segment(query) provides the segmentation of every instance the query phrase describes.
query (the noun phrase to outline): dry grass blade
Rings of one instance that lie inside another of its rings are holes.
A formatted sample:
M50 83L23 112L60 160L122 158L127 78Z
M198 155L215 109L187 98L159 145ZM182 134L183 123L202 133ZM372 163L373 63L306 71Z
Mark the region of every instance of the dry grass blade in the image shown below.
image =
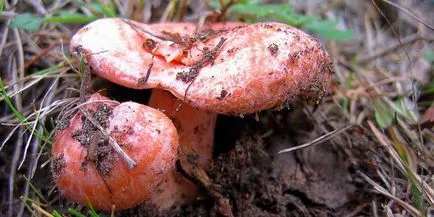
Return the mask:
M402 47L407 45L412 44L417 41L422 40L429 42L433 42L434 41L434 37L432 38L423 37L417 34L413 34L413 35L403 38L401 42L397 42L386 47L377 49L368 55L364 55L357 57L358 62L361 63L367 63L371 61L373 61L380 57L388 54Z
M80 112L95 126L96 126L105 137L106 138L108 138L110 144L115 151L116 152L118 153L125 163L127 163L128 167L131 169L135 168L137 164L131 157L129 157L127 153L123 151L123 150L113 137L107 133L105 129L93 118L91 114L88 113L85 109L81 108L80 107Z
M32 133L27 140L24 150L23 156L21 161L20 164L19 164L17 169L20 170L25 160L27 155L28 149L30 146L30 144L32 140L34 134ZM32 128L32 132L34 132L36 129L38 125L38 121L35 121L33 124ZM39 114L36 114L36 119L39 119Z
M23 88L20 88L17 92L9 93L8 92L8 96L11 98L13 98L17 95L25 91L36 84L37 83L44 79L44 76L40 76L42 77L37 78L29 83L30 84L26 84ZM0 102L4 100L4 97L0 97ZM6 87L7 89L7 86Z
M43 215L47 217L55 217L52 215L48 212L39 206L34 203L31 203L31 207L35 209L38 212Z
M15 178L17 172L16 167L17 169L17 163L21 154L22 147L23 141L23 137L21 136L15 141L15 149L13 153L12 162L10 166L10 172L8 180L8 186L9 190L8 195L8 216L12 217L14 214L13 208L14 200ZM21 127L18 132L19 135L23 135L23 130Z
M290 152L308 147L314 145L316 145L329 140L338 135L344 132L355 125L353 124L347 124L347 125L327 133L308 143L307 143L297 146L281 150L278 152L279 154L284 153Z
M385 137L371 121L368 121L368 124L371 130L378 140L381 145L387 150L392 158L397 165L401 173L407 176L411 176L415 178L415 179L421 186L423 190L427 195L428 199L428 201L432 206L434 203L434 191L431 186L426 183L419 175L412 170L411 169L407 169L402 160L396 151L391 144L387 141ZM410 174L407 173L409 172Z
M422 214L415 208L409 204L400 199L393 195L380 185L363 173L359 171L358 170L358 174L366 181L373 186L375 190L384 195L394 200L408 211L414 215L417 216L422 216Z
M122 19L122 21L131 26L131 27L143 32L152 36L161 40L167 41L171 41L174 42L171 38L158 35L155 35L155 34L151 32L146 30L140 26L136 24L131 21L126 19Z
M403 45L400 35L393 25L389 19L384 13L378 6L377 3L376 4L374 0L371 0L373 5L376 9L386 21L391 28L392 33L396 36L398 41L401 45L401 48L405 54L406 57L409 63L409 70L410 78L412 79L414 78L413 73L413 69L412 65L413 65L409 54ZM416 112L418 109L416 95L416 88L414 83L412 80L411 85L411 89L412 95L411 93L411 98L414 104L416 105L415 108ZM417 128L419 135L419 139L422 144L423 144L423 140L420 123L417 121ZM418 116L417 119L418 120Z
M54 92L56 91L52 90L58 85L59 80L62 76L60 74L53 82L47 90L42 99L40 108L39 109L34 111L35 116L34 127L32 131L35 131L39 123L40 122L44 123L45 122L46 114L42 114L45 115L41 117L39 112L37 111L41 111L43 106L47 106L52 103L52 100L54 96ZM26 158L27 152L27 150L34 135L35 134L30 134L25 150L22 160L18 168L19 169L20 169L24 162ZM32 154L32 160L36 160L34 154L36 154L38 150L39 145L39 140L37 137L33 147ZM29 170L30 174L28 174L28 177L33 177L33 172L31 172L35 169L31 169L32 170ZM39 125L39 131L42 131L42 127L43 126ZM30 166L34 164L34 162L30 162ZM32 167L35 168L35 166Z
M383 0L383 2L387 2L386 3L391 5L401 10L424 25L430 29L434 31L434 27L419 17L415 15L415 14L411 12L407 9L395 3L388 0Z
M67 105L73 103L71 104L76 103L77 99L71 98L68 99L60 100L54 102L50 105L45 107L34 113L26 117L23 121L28 123L29 124L34 124L37 120L36 115L40 113L39 118L43 118L55 112L55 110L59 109L59 108ZM9 140L14 134L16 130L20 129L21 127L25 125L25 123L18 123L11 126L15 126L4 140L0 146L0 151L1 151ZM0 124L4 125L8 124L2 123ZM34 120L30 119L34 118Z
M0 57L2 56L3 50L7 41L9 29L7 28L5 28L3 32L0 44ZM8 19L6 22L6 26L9 26L11 21L11 19Z

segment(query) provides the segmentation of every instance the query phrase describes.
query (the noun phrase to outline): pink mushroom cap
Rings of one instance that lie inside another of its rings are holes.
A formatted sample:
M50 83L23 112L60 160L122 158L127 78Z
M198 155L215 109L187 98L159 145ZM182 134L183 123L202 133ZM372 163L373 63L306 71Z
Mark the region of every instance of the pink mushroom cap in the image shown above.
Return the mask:
M84 54L94 73L101 77L124 86L137 89L158 88L170 91L173 95L200 110L225 114L246 114L277 107L303 99L319 102L328 88L332 74L332 69L329 55L316 39L298 29L284 24L271 22L246 25L239 23L233 23L205 25L199 30L209 33L204 40L198 40L189 48L167 39L168 33L183 36L195 34L196 23L165 23L149 25L115 18L107 18L92 22L75 34L70 45L73 51L79 50ZM180 79L180 75L190 75L196 69L197 75L189 79ZM149 50L143 45L151 41L156 46ZM201 63L212 51L215 55L202 65ZM148 76L147 82L139 82Z

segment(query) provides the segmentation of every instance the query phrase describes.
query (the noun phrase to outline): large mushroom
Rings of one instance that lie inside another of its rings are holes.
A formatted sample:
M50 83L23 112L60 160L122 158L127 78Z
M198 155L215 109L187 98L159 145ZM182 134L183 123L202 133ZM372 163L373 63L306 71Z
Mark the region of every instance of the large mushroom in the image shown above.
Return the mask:
M108 18L95 21L83 28L75 34L71 41L72 50L78 47L83 51L95 74L113 82L130 88L143 89L157 88L167 90L184 102L203 111L225 114L247 114L281 106L300 97L318 101L323 95L331 79L331 64L327 53L317 40L300 30L282 23L262 23L247 25L236 23L219 24L217 27L204 25L194 38L196 25L192 23L177 23L148 25L121 19Z
M93 73L112 82L131 88L140 89L162 89L152 95L150 105L159 108L174 120L181 138L180 143L181 154L184 150L191 150L179 157L186 163L191 153L199 155L199 166L206 167L211 158L212 148L212 133L214 129L216 114L244 115L272 108L282 108L285 104L294 102L301 98L318 103L328 87L332 73L329 56L318 41L300 30L284 24L270 22L247 25L239 23L207 24L198 29L194 23L177 23L148 25L128 20L111 18L96 21L82 28L71 40L71 50L80 50L80 55L84 56ZM188 194L191 190L178 183L175 175L166 182L179 184L172 192L156 193L150 203L160 208L167 208L178 202L193 198L196 193ZM200 125L204 127L199 134L190 134ZM168 91L172 94L161 91Z

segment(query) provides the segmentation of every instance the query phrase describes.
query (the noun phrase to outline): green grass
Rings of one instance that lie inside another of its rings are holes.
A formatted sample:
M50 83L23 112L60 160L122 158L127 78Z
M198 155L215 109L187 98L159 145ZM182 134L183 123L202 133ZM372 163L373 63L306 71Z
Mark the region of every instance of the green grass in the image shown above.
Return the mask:
M24 29L30 31L34 31L39 30L42 24L65 23L70 23L85 24L100 18L105 17L117 17L116 9L115 8L111 1L109 5L102 5L99 1L95 1L91 3L85 3L79 0L74 1L78 6L87 8L91 13L92 11L92 16L89 16L82 13L63 10L56 11L53 15L44 17L37 16L32 13L22 13L15 16L11 23L9 27L13 28Z
M3 11L4 9L5 0L0 0L0 16Z
M308 16L295 12L292 6L286 3L264 4L257 0L243 0L230 7L228 11L229 15L227 16L233 19L242 19L249 23L253 23L261 21L275 21L285 23L300 28L308 30L330 40L341 41L346 41L353 38L353 34L351 30L342 30L336 27L340 21L324 19L314 16ZM222 6L216 1L210 2L210 6L214 8L219 8ZM229 1L223 1L227 3Z
M7 93L2 79L0 77L0 96L2 96L10 109L14 115L25 128L26 130L31 132L40 139L45 142L51 144L51 141L45 136L37 131L33 129L32 124L28 122L26 117L19 112L15 107L8 95Z
M68 212L72 215L76 217L86 217L85 215L72 208L68 208Z

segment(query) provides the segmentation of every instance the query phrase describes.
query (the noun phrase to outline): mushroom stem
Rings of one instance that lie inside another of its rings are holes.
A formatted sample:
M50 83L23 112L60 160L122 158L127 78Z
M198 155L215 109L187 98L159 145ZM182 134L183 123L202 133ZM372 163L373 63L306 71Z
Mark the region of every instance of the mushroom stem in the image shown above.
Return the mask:
M160 110L172 119L178 131L180 145L178 157L187 173L192 174L194 167L200 167L206 170L209 166L212 158L214 131L217 114L202 111L185 104L176 111L181 101L168 92L161 90L153 90L149 103L149 106L156 108ZM166 190L152 198L152 203L161 209L167 209L175 205L193 201L196 197L199 189L196 185L176 171L168 179L166 185L162 187Z

